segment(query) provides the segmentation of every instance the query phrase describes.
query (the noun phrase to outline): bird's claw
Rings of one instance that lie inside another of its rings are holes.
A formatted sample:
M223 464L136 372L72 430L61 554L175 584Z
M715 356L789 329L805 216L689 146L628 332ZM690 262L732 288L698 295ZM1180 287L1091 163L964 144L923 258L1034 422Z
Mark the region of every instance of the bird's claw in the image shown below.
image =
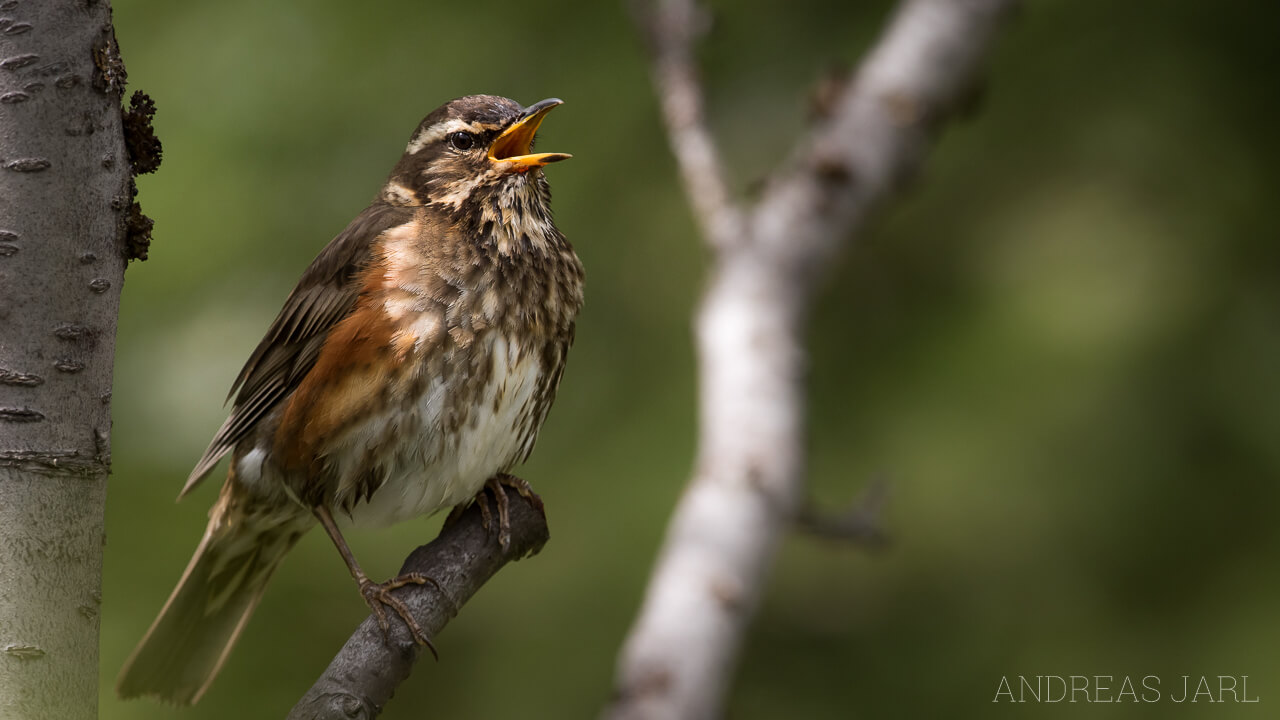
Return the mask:
M545 513L543 502L526 481L513 475L503 473L490 478L476 498L482 517L482 525L485 530L490 530L493 518L485 494L486 490L493 495L498 517L498 542L504 552L510 549L510 527L509 502L504 486L512 488L538 510Z
M407 605L400 599L390 594L392 591L410 584L418 585L430 583L443 594L443 590L435 580L420 573L408 573L396 577L383 583L374 583L366 578L360 584L360 592L366 603L370 608L377 620L386 642L390 643L390 627L385 608L389 607L397 613L408 628L415 643L426 646L438 661L438 654L431 640L413 617Z

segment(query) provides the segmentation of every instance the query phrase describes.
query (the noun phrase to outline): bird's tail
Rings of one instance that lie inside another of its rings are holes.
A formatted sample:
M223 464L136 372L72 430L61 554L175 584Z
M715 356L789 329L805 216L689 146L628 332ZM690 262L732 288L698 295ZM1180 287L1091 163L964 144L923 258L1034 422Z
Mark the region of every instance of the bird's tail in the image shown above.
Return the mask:
M311 525L310 516L269 516L245 512L242 500L228 482L210 513L210 520L203 538L182 577L155 621L125 664L117 681L117 691L122 698L148 695L183 705L196 703L211 684L260 599L270 577L290 548Z

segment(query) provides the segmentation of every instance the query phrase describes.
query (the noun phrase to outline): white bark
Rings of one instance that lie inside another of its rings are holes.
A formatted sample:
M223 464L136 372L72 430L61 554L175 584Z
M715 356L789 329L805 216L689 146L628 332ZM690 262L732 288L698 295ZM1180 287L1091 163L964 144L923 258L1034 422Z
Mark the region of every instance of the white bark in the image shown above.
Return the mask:
M683 180L706 240L716 252L710 284L703 299L695 329L699 364L699 448L693 477L674 514L640 612L620 656L615 697L604 716L613 720L720 718L746 626L756 607L779 540L805 495L804 325L819 272L868 220L872 211L913 171L927 147L930 132L970 89L1000 19L1016 0L907 0L898 10L882 38L838 95L830 114L798 146L789 165L770 182L756 206L738 211L730 200L712 141L702 120L700 92L690 50L699 15L691 0L662 0L648 19L656 85Z
M98 628L106 476L109 464L110 396L116 315L123 274L124 211L128 208L129 165L124 151L118 83L106 86L100 67L116 68L109 3L71 1L19 2L0 0L0 718L75 720L97 716Z

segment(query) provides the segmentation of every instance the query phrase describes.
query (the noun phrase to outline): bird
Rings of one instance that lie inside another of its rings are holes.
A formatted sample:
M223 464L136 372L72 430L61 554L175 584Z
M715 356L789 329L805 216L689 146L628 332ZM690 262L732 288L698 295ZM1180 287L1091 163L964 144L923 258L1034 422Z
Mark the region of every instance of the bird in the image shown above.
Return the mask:
M317 523L328 533L386 634L388 608L401 617L418 643L431 644L392 590L432 580L414 573L376 584L365 575L344 540L336 518L357 527L380 527L467 504L500 482L530 489L508 472L529 457L560 383L583 299L584 269L574 249L553 221L545 166L572 157L564 153L533 153L533 140L546 114L563 102L553 97L525 107L505 97L474 95L450 100L423 118L375 199L311 262L230 388L231 410L178 496L185 497L229 454L230 466L199 544L177 586L120 673L116 688L121 697L151 696L177 704L195 704L209 689L286 553ZM494 491L501 515L506 494Z

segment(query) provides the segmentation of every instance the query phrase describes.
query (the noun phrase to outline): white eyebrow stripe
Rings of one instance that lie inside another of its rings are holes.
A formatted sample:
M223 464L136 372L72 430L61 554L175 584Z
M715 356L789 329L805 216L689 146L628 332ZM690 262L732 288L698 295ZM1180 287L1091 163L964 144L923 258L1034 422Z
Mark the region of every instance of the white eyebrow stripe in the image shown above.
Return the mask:
M461 131L466 131L479 134L484 131L484 127L477 123L469 122L455 118L434 125L424 130L411 140L406 149L406 153L415 154L430 144L454 132Z

